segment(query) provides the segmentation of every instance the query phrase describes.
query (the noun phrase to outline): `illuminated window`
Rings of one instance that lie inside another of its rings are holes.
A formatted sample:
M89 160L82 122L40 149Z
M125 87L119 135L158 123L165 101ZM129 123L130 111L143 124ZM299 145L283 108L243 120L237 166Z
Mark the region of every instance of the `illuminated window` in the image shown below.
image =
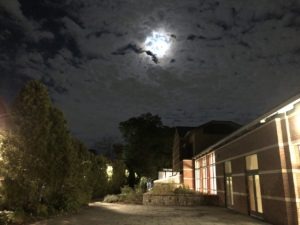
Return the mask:
M226 192L226 203L227 207L231 208L234 204L233 186L232 172L231 161L226 161L225 164L225 174Z
M195 183L196 191L198 191L202 193L213 194L217 194L216 179L216 171L215 160L215 156L214 152L209 154L208 154L195 161Z
M225 164L225 174L231 174L232 172L231 165L231 161L226 161Z
M294 146L295 160L298 164L299 166L300 164L300 144L295 144Z
M258 164L257 155L255 154L253 155L247 156L246 159L246 168L248 171L251 170L257 170L258 168Z
M257 154L246 156L247 181L249 198L249 201L250 213L263 213L263 209L260 182L260 178L258 172L258 161Z

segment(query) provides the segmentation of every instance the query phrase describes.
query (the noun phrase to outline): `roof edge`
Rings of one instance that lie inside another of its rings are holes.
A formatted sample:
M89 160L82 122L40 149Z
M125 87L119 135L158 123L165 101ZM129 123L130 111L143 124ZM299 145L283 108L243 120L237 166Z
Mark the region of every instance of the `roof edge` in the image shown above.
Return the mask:
M275 107L271 110L244 126L239 129L221 140L205 149L200 153L193 157L193 159L194 159L198 158L207 153L213 150L218 147L220 147L224 144L231 141L229 140L236 137L239 137L243 132L249 130L253 130L250 128L256 128L256 125L265 123L266 119L267 119L274 115L278 114L278 112L282 110L288 106L292 104L297 104L300 100L300 93L296 95L283 102L283 103Z

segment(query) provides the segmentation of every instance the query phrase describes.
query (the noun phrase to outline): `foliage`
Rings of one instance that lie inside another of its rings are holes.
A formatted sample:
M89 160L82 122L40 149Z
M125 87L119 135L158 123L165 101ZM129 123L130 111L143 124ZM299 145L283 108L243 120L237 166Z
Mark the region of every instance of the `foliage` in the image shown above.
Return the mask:
M126 180L125 172L126 168L126 166L123 160L114 160L112 163L113 169L112 180L111 178L110 185L110 192L113 193L120 193L120 187L121 187L125 184Z
M183 185L182 185L178 187L177 184L173 183L158 183L160 184L155 184L151 191L148 193L153 194L161 195L170 194L193 194L196 192L194 191Z
M131 118L119 124L119 128L126 143L124 150L125 161L130 173L128 181L130 186L133 187L135 182L135 178L134 174L137 173L139 177L144 176L154 179L157 177L157 172L162 168L171 166L172 142L172 129L164 126L163 125L159 116L148 113L147 114L143 114L138 117Z
M0 225L8 225L12 223L13 221L13 212L9 211L0 211Z
M127 186L122 187L121 189L121 193L117 195L109 195L105 196L104 200L102 201L112 203L118 202L130 204L142 204L143 193L145 193L138 187L137 187L134 189L126 185Z
M105 196L103 201L107 203L113 203L121 201L120 200L119 196L117 195L108 195L106 196Z
M13 110L12 118L13 122L12 133L4 142L3 147L7 149L3 154L4 161L6 162L5 167L7 177L4 182L4 187L6 191L7 203L9 207L13 209L22 208L29 212L36 212L36 207L43 196L44 187L48 184L48 169L46 165L48 164L48 143L50 132L51 123L50 118L51 102L46 89L43 85L36 81L32 81L23 89L17 98Z
M176 194L193 194L196 192L192 190L188 187L184 186L181 186L177 188L174 190L175 195Z
M146 177L141 177L139 182L137 186L136 185L136 190L138 188L139 189L143 192L146 192L147 190L147 186L148 178Z
M93 198L99 198L103 197L110 191L109 188L109 184L108 177L106 171L108 160L102 156L95 156L93 160L92 174L91 181L93 188Z
M67 123L62 112L57 108L53 106L47 91L46 87L37 81L30 81L19 94L12 109L11 124L10 132L6 132L1 151L4 160L0 161L1 165L1 175L5 177L1 190L1 208L5 208L17 212L23 212L28 215L40 216L44 217L64 211L71 211L76 210L81 206L86 204L90 201L92 197L103 197L107 193L109 188L106 170L107 161L104 157L92 155L81 142L72 137L68 129ZM124 166L119 166L121 172ZM119 184L116 178L115 185ZM119 176L117 172L115 176Z
M152 194L156 194L161 195L166 194L170 194L174 193L174 188L175 190L174 184L170 183L163 183L161 184L155 184L151 191Z

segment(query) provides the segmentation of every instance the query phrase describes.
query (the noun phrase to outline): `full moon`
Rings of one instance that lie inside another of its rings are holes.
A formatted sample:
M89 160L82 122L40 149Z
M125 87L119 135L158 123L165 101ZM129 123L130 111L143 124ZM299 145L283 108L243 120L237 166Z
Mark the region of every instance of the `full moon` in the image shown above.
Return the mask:
M171 40L170 36L162 32L159 32L153 31L151 36L148 36L145 41L144 44L146 50L149 51L150 51L158 57L160 58L164 56L165 56L171 45Z

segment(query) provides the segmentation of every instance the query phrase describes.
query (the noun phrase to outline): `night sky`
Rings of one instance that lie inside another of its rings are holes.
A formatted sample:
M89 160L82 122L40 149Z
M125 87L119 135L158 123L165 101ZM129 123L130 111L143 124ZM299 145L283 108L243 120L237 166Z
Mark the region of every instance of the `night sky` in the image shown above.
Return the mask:
M48 86L53 102L64 111L72 131L75 135L89 145L105 136L119 137L118 123L132 117L148 112L159 114L166 125L173 126L196 126L211 120L232 120L239 123L245 124L300 91L300 1L282 0L110 0L0 0L0 93L7 101L11 101L23 84L30 79L38 79ZM145 42L155 32L162 33L169 44L169 48L163 57L148 49Z

